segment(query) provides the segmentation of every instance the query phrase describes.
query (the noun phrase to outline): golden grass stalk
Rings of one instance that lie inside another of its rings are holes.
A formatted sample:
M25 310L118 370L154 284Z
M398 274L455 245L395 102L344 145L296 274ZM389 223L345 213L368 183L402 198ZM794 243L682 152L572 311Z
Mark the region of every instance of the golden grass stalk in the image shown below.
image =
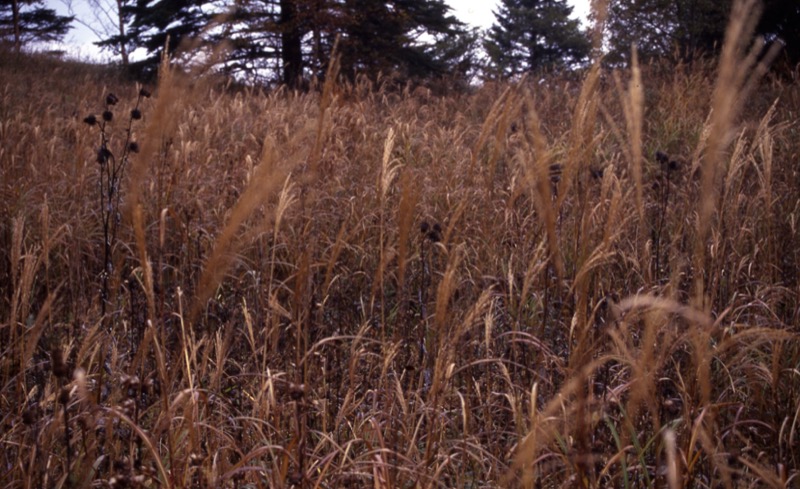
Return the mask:
M509 86L503 92L494 103L490 109L482 125L478 139L472 150L470 163L467 178L468 184L472 183L480 155L487 142L493 128L495 129L496 135L500 133L497 131L498 121L503 118L505 113L511 110L514 105L513 100L515 98L513 88Z
M398 272L397 285L400 290L404 289L405 280L408 256L409 240L410 235L420 191L418 186L414 180L413 174L410 169L406 169L402 172L401 179L401 193L398 211Z
M711 112L708 122L708 137L700 163L701 175L701 199L698 206L697 235L695 243L693 264L695 268L694 281L694 303L700 307L708 308L703 277L706 243L710 229L717 199L719 171L724 159L724 153L730 142L733 125L747 96L765 72L770 61L777 53L779 43L775 43L768 54L759 61L758 57L763 47L763 40L756 43L747 51L756 24L759 16L757 0L736 0L733 5L730 21L726 30L712 101Z
M273 164L274 143L268 137L265 141L265 150L262 160L249 184L231 211L228 221L216 240L211 254L204 267L189 314L189 324L195 324L197 318L223 277L231 262L232 246L241 227L256 209L276 194L278 189L286 182L288 175L295 165L297 160L290 159L282 165Z
M551 262L560 280L564 275L565 271L556 229L556 209L554 209L550 180L550 167L552 155L545 137L541 128L541 122L538 115L531 95L528 91L524 100L527 113L527 121L525 135L531 150L523 156L523 169L526 180L532 191L535 206L544 223Z
M615 80L622 104L627 130L629 147L627 152L629 164L629 170L633 178L636 191L636 206L640 222L644 222L644 204L642 174L642 134L644 95L636 45L632 45L631 78L626 96L624 94L618 74L615 73Z

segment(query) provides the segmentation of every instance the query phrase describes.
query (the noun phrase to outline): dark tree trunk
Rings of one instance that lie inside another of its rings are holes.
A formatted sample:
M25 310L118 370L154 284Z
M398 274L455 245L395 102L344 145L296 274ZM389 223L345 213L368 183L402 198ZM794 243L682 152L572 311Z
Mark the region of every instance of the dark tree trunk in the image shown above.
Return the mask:
M303 61L302 56L302 31L299 22L296 0L280 0L280 22L282 47L281 54L283 65L283 83L292 88L296 88L300 86L302 78Z
M120 39L119 48L123 67L127 68L129 65L129 57L127 49L126 35L125 20L123 12L123 0L117 0L117 9L118 27Z
M21 37L20 14L20 8L18 0L12 0L12 18L14 33L14 48L16 53L19 54L21 49Z

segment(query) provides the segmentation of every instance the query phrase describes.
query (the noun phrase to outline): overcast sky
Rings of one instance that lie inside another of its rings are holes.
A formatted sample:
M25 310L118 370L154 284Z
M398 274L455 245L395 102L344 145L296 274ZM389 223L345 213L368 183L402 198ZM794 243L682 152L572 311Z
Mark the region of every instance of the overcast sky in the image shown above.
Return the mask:
M455 16L465 23L482 28L488 28L495 21L493 12L496 8L499 0L445 0L453 9ZM71 53L82 58L94 58L98 55L99 51L92 43L98 39L85 27L76 23L65 39ZM567 0L574 7L573 16L585 20L589 10L589 0ZM65 3L70 0L45 0L49 7L55 9L62 14L68 13ZM85 11L78 7L86 5L85 0L71 0L76 9L77 16L84 16L83 21L91 21L91 14L87 15Z
M466 23L484 28L488 28L494 22L494 16L493 12L500 0L445 0L453 9L456 16L461 20ZM568 3L574 7L573 16L584 19L587 17L590 9L590 0L568 0Z

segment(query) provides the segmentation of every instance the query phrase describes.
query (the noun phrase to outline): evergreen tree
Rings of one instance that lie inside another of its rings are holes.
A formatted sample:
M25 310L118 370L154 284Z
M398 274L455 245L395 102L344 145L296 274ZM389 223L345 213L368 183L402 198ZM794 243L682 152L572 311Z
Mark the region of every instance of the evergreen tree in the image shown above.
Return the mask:
M800 0L765 0L764 5L764 11L756 31L765 37L768 42L779 42L783 44L783 50L777 61L790 70L795 68L800 62Z
M44 7L44 3L40 0L0 0L0 43L11 44L18 53L24 45L37 41L41 42L58 41L70 30L73 17L58 15L55 10Z
M212 5L202 0L136 0L136 4L131 4L123 7L124 14L132 19L128 34L137 47L144 48L148 54L146 58L131 65L145 76L152 75L153 71L158 64L161 52L168 40L167 50L171 53L175 53L184 41L197 38L207 26L217 12Z
M567 4L566 0L503 0L495 14L496 23L488 30L485 46L491 62L499 76L513 76L526 72L546 68L568 66L586 61L591 49L591 45L586 34L582 31L578 20L570 18L572 7Z
M338 4L340 22L336 27L342 35L341 44L342 72L349 75L362 73L374 78L380 73L397 75L403 78L424 78L447 73L464 50L451 50L457 45L451 42L448 49L444 48L445 39L468 35L461 23L449 13L450 9L442 0L394 0L383 2L371 0L346 0Z
M255 74L269 73L271 80L292 87L299 87L310 77L323 77L337 36L341 37L339 47L342 63L341 73L350 77L362 72L375 79L379 73L390 74L404 78L425 78L463 70L475 40L451 14L444 0L225 0L209 3L203 0L135 0L136 4L128 9L133 19L127 33L151 54L142 64L149 67L157 66L158 54L169 34L170 51L174 51L184 39L201 37L200 46L219 46L224 42L227 49L221 64L225 70L256 80Z
M608 32L607 42L609 49L608 61L613 63L627 60L630 56L632 43L636 43L638 52L642 59L675 55L680 59L688 61L699 55L712 53L721 47L731 6L731 0L610 0L609 5Z
M609 51L608 60L612 62L626 61L630 54L631 44L635 42L643 59L676 55L679 60L690 61L696 56L712 55L718 52L722 45L728 18L732 8L733 0L611 0L609 4L609 18L607 36ZM762 5L761 16L755 34L762 35L769 42L780 42L783 46L782 60L791 67L800 61L800 0L765 0Z
M132 0L87 0L94 10L94 22L90 23L80 22L92 30L101 40L94 44L110 51L119 56L123 67L129 67L129 52L136 47L131 44L133 40L128 31L129 25L132 19Z

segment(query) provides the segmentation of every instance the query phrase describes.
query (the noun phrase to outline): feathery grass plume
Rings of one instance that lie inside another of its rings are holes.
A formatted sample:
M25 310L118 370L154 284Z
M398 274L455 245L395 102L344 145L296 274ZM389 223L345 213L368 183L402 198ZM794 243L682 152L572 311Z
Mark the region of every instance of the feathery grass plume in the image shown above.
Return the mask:
M398 273L397 282L398 288L402 291L404 288L408 256L408 251L410 235L420 191L412 171L405 167L400 178L401 193L397 219L398 225Z
M754 139L761 165L753 162L759 180L760 192L766 214L763 224L763 229L768 237L775 234L775 223L776 217L774 208L776 204L773 194L773 182L775 162L775 147L777 136L787 128L787 123L773 124L776 106L779 100L776 100L758 124ZM778 261L778 251L776 242L768 240L766 252L768 259L772 264ZM777 270L771 268L772 272L770 283L777 281Z
M681 487L679 477L679 473L675 432L671 429L666 429L663 433L663 437L665 446L666 458L666 471L667 475L668 489L678 489Z
M523 170L528 186L532 189L535 207L544 222L550 259L559 280L563 279L565 272L556 227L556 213L551 192L550 173L552 154L541 128L541 123L531 94L527 90L523 101L527 116L524 135L530 150L523 155Z
M733 5L720 58L708 124L708 137L700 163L701 173L701 199L698 206L697 235L695 242L693 265L694 269L694 303L699 307L708 308L703 277L706 243L712 223L718 189L717 180L724 157L724 153L731 140L730 132L746 98L764 74L769 63L777 53L779 43L774 43L769 52L759 61L759 57L764 45L763 39L757 42L747 51L753 33L760 14L757 0L736 0Z
M522 96L523 88L527 80L527 74L517 84L514 91L510 93L506 99L505 107L499 113L499 117L496 123L494 138L492 147L487 166L487 171L485 179L486 187L486 192L490 195L494 195L495 191L495 180L497 168L497 164L500 158L502 150L506 147L509 130L512 128L512 121L518 117L521 106L520 100Z
M158 88L158 95L153 108L152 115L144 131L145 136L140 148L139 157L134 159L131 163L130 175L127 194L128 198L127 206L134 233L143 280L144 289L147 300L148 316L151 321L156 321L156 308L152 267L147 251L144 212L142 208L142 187L150 165L154 163L160 147L170 138L177 128L181 105L189 95L186 81L179 77L170 63L168 51L165 46L159 71Z
M287 211L294 203L297 199L294 190L295 185L290 180L290 174L285 181L282 189L278 197L278 202L274 212L273 237L273 243L278 243L278 235L282 222ZM271 255L267 296L268 298L272 298L272 289L274 281L277 247L273 246L271 251ZM271 165L272 156L265 153L262 156L262 165L266 164ZM264 152L273 150L271 145L264 144Z
M644 93L641 77L641 70L639 65L637 48L634 43L631 48L631 78L626 95L618 74L615 71L615 81L624 112L627 129L628 141L628 147L626 153L628 157L629 169L633 178L636 191L636 205L640 222L644 222L644 204L642 174L642 136Z
M601 57L603 49L603 37L605 32L606 24L608 17L608 8L609 0L590 0L590 9L592 22L591 37L594 57Z
M536 423L532 423L527 434L518 444L509 470L501 480L501 485L507 486L521 474L521 480L531 481L536 480L537 462L542 453L551 442L559 437L559 433L569 432L571 424L568 420L573 419L578 403L574 402L575 398L580 395L580 391L585 388L585 379L608 359L598 359L590 362L586 365L582 366L580 371L568 379L558 392L535 416Z
M319 107L319 116L317 120L316 136L314 142L313 148L309 157L309 172L308 177L313 179L317 177L318 168L322 155L323 146L328 134L330 127L330 113L333 109L337 97L336 92L337 82L340 66L340 56L338 51L339 41L339 37L337 34L330 56L330 60L326 72Z
M386 202L390 188L402 166L400 162L392 158L395 139L395 133L394 128L390 128L383 146L383 151L380 169L377 178L376 206L379 220L379 259L376 274L371 293L370 308L372 309L379 293L381 316L381 330L385 330L385 300L384 273L389 259L386 248Z
M557 199L556 210L562 209L565 200L569 194L576 175L583 180L586 167L596 143L595 130L598 107L601 105L601 98L597 94L599 87L601 71L601 61L599 57L591 66L581 86L581 90L572 115L570 133L570 145L567 158L562 162L562 174L557 187ZM580 187L579 192L584 191Z
M482 150L485 146L493 128L497 131L498 120L501 120L506 112L510 111L515 104L512 103L513 94L515 91L513 86L508 86L496 100L491 107L482 125L478 139L472 150L470 164L467 176L467 183L471 185L476 171L477 162Z
M195 325L198 318L207 301L221 281L231 261L232 249L241 226L259 206L277 194L277 190L286 182L289 174L300 161L300 154L289 155L279 164L273 163L275 149L273 140L267 138L264 142L265 148L262 161L256 169L252 179L231 211L227 223L216 239L211 253L204 266L188 316L190 325Z
M433 326L432 337L433 341L428 345L428 351L436 352L444 340L448 336L447 325L448 313L451 299L457 286L457 275L459 267L463 258L463 246L459 246L451 252L445 272L443 277L437 288L435 312Z

